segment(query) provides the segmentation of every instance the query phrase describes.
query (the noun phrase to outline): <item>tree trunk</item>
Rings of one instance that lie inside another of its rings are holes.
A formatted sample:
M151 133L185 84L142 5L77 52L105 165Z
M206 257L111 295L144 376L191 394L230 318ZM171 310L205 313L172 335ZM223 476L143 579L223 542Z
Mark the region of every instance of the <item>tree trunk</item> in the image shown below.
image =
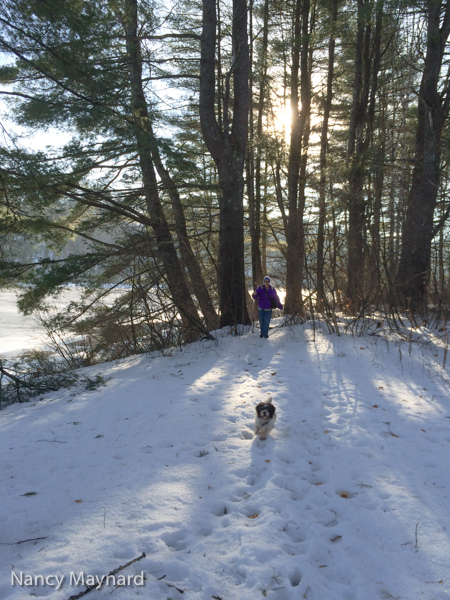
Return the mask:
M244 259L243 200L244 182L243 172L248 126L249 96L249 53L247 35L247 8L245 0L233 0L232 48L233 60L230 70L226 77L223 105L223 129L218 126L215 111L215 54L217 27L217 21L215 0L203 0L203 25L201 41L200 92L200 118L203 137L207 147L217 167L221 193L219 201L220 214L219 229L219 277L220 327L250 323L246 303L247 292L245 280ZM232 77L233 83L233 116L231 129L229 119L230 84Z
M126 45L128 56L128 66L130 75L131 101L134 119L134 128L147 208L154 233L157 242L158 252L164 267L168 286L175 305L180 313L182 321L185 327L192 332L197 328L197 334L190 333L189 339L194 339L203 328L193 301L171 237L170 229L163 211L158 192L156 176L152 159L152 137L148 130L149 114L142 83L142 60L137 31L137 0L125 0L122 20L126 38Z
M385 152L384 141L380 141L380 152L377 166L374 171L374 186L373 209L372 242L372 287L375 306L377 309L382 296L381 257L381 235L380 231L381 227L382 211L382 200L385 174L384 170Z
M159 152L152 130L151 124L149 122L149 131L153 139L152 150L152 156L158 174L170 197L181 257L188 272L192 285L193 291L198 300L202 312L206 322L206 326L209 331L216 329L219 324L218 318L207 287L204 280L199 264L192 249L187 232L186 221L181 201L177 187L170 174L163 164Z
M301 315L303 311L302 289L303 285L304 241L303 220L306 165L306 150L304 144L309 135L310 103L310 71L308 62L309 54L309 18L310 4L309 0L297 0L295 7L294 20L294 38L292 56L291 83L291 103L292 121L288 170L288 205L289 211L287 233L286 293L285 308L286 313L292 315ZM299 70L302 108L299 112Z
M267 81L267 61L269 0L265 0L263 12L263 34L261 53L261 76L259 88L258 108L256 132L255 182L254 217L254 229L252 237L252 265L254 284L260 285L263 277L261 254L261 190L262 186L261 181L262 144L263 122L263 114L265 103L265 97Z
M440 180L441 138L443 128L448 112L449 88L439 93L439 78L445 46L450 32L450 4L444 1L429 0L425 2L427 10L427 50L418 98L418 115L415 150L415 163L406 211L406 219L403 227L401 252L397 275L400 306L415 313L425 313L427 308L426 289L429 276L432 240L434 235L433 220ZM442 26L440 27L442 11L444 11Z
M333 86L335 46L334 28L337 20L338 10L338 0L333 0L332 11L332 34L329 41L328 56L328 67L326 97L324 103L324 112L321 135L320 156L319 209L319 213L317 243L317 303L319 308L322 307L325 295L324 286L324 229L326 217L326 196L327 174L328 139L329 119L333 96Z
M246 149L246 159L245 163L247 195L249 219L249 232L251 244L252 290L256 287L257 278L256 277L256 254L254 250L256 229L256 222L259 217L255 203L255 163L254 159L255 147L254 138L253 97L253 76L254 72L253 51L254 46L253 41L253 0L249 0L249 56L250 62L249 83L250 97L249 124L249 132L248 143ZM218 61L220 60L218 55Z
M348 155L349 166L348 197L348 230L347 293L350 309L354 312L358 311L364 298L364 246L366 215L366 204L364 196L365 164L365 153L372 137L372 132L377 85L377 79L381 56L380 50L383 9L383 0L378 1L375 33L372 38L371 14L367 12L369 4L367 0L358 0L358 18L355 63L355 78L353 99L349 130Z

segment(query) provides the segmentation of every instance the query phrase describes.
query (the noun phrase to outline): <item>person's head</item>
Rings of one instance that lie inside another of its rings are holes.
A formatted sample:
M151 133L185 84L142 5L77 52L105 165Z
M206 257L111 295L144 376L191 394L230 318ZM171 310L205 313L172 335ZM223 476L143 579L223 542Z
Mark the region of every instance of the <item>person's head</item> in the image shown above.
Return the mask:
M266 276L265 275L263 282L266 288L268 288L270 285L270 277Z

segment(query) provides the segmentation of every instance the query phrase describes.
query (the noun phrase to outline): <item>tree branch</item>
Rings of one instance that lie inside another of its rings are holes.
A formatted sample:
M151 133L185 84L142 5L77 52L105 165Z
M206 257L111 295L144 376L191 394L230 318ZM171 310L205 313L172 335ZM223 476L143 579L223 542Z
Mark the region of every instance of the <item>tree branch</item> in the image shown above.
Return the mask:
M450 203L449 205L439 221L432 231L432 240L442 228L449 217L450 215Z
M142 555L130 561L124 565L117 568L112 571L106 576L100 579L106 579L111 576L114 577L118 573L126 568L132 564L146 557L145 551ZM84 591L74 595L70 596L68 600L77 600L87 594L93 590L99 587L98 581L92 585L86 587Z
M191 39L199 41L201 40L201 35L197 34L193 34L181 33L180 34L170 33L171 34L152 35L138 36L138 39L143 40L152 40L175 39Z

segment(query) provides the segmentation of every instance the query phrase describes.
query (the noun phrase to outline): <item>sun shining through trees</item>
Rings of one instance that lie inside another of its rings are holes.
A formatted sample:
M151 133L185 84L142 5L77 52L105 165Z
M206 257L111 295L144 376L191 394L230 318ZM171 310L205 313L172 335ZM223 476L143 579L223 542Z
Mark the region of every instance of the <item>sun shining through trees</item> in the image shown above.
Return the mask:
M279 135L281 139L288 143L291 132L291 127L293 118L296 113L291 109L290 102L286 101L281 103L273 109L273 118L274 132Z
M6 128L10 122L15 141L2 144L0 203L0 285L21 284L21 309L32 314L47 298L72 283L87 290L84 299L59 316L58 327L66 327L78 335L95 331L102 341L102 357L203 337L219 326L249 323L246 293L269 271L286 291L285 313L303 319L311 308L349 311L355 315L382 308L391 314L411 309L430 319L446 316L449 303L448 187L450 162L447 145L449 82L446 76L450 14L449 3L421 0L414 7L389 0L368 3L259 0L246 6L237 0L204 1L201 15L185 0L166 10L152 0L64 3L8 1L1 4L0 71ZM124 291L120 299L101 303L113 285ZM57 153L46 147L50 132L57 131ZM310 292L309 310L304 299L304 289Z
M274 105L269 120L272 120L274 134L277 135L280 140L287 144L289 143L290 139L293 120L301 113L302 107L301 103L299 103L299 109L292 108L289 100L285 101ZM317 110L317 107L313 106L310 118L312 131L311 144L313 147L320 139L320 132L318 131L322 121L323 117Z
M46 597L50 600L81 597L94 589L77 575L71 592L54 589L56 567L69 583L73 573L145 575L145 586L116 583L98 594L119 600L178 597L298 600L399 598L448 599L448 509L450 254L450 76L450 0L179 0L167 3L154 0L4 0L0 1L0 304L0 456L0 530L0 598ZM250 296L267 274L284 307L273 315L270 332L257 330L273 314L258 312ZM268 439L254 438L255 406L272 396L278 420ZM16 330L30 330L29 321L14 322L8 307L12 295L25 320L38 316L48 338L42 349Z

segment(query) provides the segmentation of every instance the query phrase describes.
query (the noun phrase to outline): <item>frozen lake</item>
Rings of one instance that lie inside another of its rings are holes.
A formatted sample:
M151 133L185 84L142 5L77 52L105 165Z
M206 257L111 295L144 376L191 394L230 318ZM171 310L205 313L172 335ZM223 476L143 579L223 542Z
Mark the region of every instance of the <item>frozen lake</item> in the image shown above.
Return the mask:
M17 302L18 292L10 290L0 290L0 357L9 358L16 356L22 351L44 346L46 343L46 338L45 333L34 316L25 316L17 309ZM51 301L51 305L61 308L80 296L80 292L75 289L68 289L62 293L60 297Z
M0 290L0 357L9 358L16 356L23 351L44 346L46 343L46 338L45 333L34 316L25 316L18 311L17 304L18 292L10 290ZM50 303L60 309L66 305L72 300L79 299L81 294L80 290L74 288L65 290L57 299L52 299ZM280 300L284 302L285 290L278 289ZM121 293L116 291L113 296Z
M0 291L0 357L10 357L19 353L23 350L43 345L45 337L36 320L33 316L25 316L18 311L17 304L17 293L14 291Z

